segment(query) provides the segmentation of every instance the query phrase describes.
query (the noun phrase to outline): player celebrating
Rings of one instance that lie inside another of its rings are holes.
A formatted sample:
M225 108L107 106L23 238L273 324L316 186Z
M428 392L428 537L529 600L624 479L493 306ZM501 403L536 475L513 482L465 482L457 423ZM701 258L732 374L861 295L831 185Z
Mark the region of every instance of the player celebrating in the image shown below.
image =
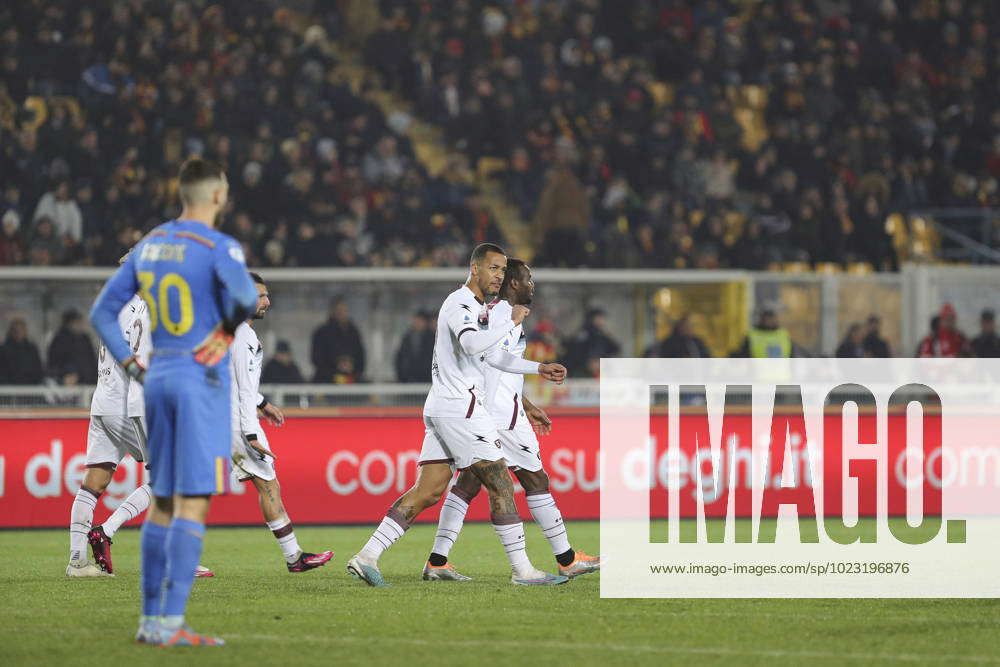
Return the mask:
M153 501L142 530L141 545L143 603L137 642L169 646L219 646L223 640L196 634L184 623L184 613L198 562L211 494L224 491L230 454L230 421L219 416L230 414L228 350L236 326L253 310L257 292L245 266L244 256L236 240L214 229L219 215L227 203L228 183L222 168L208 161L193 157L180 168L179 188L183 206L180 218L159 225L144 238L103 289L91 310L91 321L108 348L130 376L145 384ZM137 291L149 309L153 354L148 374L118 329L117 313Z
M525 490L529 510L553 549L561 575L572 577L599 570L601 560L571 548L561 514L549 490L549 479L542 465L538 440L532 426L544 435L551 431L551 421L543 410L533 405L523 394L523 375L511 374L487 365L482 368L486 379L486 398L488 407L501 440L504 457ZM481 489L481 482L467 470L462 472L446 498L440 515L438 529L433 549L423 573L423 580L440 580L463 581L471 578L457 572L448 561L448 555L460 532L470 503ZM530 268L521 260L509 259L499 300L487 308L489 328L509 330L512 310L519 305L526 306L532 303L534 285ZM500 349L522 358L526 345L522 326L516 326L509 337L505 337L499 342Z
M238 471L238 481L252 481L258 493L260 508L268 528L272 531L282 550L289 572L301 572L320 567L333 557L332 550L317 554L302 552L281 499L280 488L273 464L274 456L269 447L265 432L260 428L259 409L271 424L280 426L285 421L281 410L266 401L258 391L262 366L262 347L250 323L254 319L262 319L270 306L268 289L262 278L256 273L250 273L257 289L257 307L252 317L237 327L231 349L232 411L232 460Z
M495 348L495 344L511 334L530 312L524 305L512 308L510 326L480 331L478 313L486 297L499 291L507 262L504 250L489 243L476 246L470 261L470 273L466 283L447 297L439 311L432 367L432 387L424 406L425 435L415 484L395 502L362 550L348 561L347 571L372 586L386 586L378 567L378 560L382 553L400 538L420 512L438 502L450 482L454 467L471 470L487 489L490 499L491 521L512 566L512 582L521 585L549 585L565 583L568 578L541 572L532 566L526 552L523 526L514 503L512 482L503 458L500 438L484 405L484 378L480 364L484 361L513 373L538 373L550 381L563 382L566 369L558 364L541 364L524 360Z

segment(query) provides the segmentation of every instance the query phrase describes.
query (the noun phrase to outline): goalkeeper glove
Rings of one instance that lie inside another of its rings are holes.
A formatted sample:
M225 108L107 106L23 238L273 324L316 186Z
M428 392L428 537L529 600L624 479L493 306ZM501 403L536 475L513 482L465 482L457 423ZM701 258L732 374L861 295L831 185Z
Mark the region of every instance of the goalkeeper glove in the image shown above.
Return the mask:
M194 348L195 360L200 363L206 366L213 366L219 363L224 357L234 337L233 333L227 330L229 328L221 324L216 326L202 342Z
M127 375L142 384L144 381L146 370L139 360L134 356L132 356L121 363Z

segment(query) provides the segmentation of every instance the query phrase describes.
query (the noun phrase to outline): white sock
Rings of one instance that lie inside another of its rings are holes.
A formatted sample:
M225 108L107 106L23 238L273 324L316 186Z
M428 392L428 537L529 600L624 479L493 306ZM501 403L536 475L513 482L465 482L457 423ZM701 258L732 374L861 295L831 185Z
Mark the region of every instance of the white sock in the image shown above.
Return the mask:
M97 497L89 491L81 487L77 492L72 504L70 530L70 560L87 562L87 535L90 531L97 502Z
M566 529L560 512L551 494L546 493L535 495L531 495L526 498L531 515L542 531L549 543L555 555L563 554L571 549Z
M534 569L526 553L525 540L525 534L522 521L515 523L498 525L494 522L493 527L505 550L513 571L518 575Z
M451 549L458 537L463 525L469 506L467 502L452 492L446 496L440 515L437 532L432 551L434 553L447 557Z
M298 543L291 524L289 517L286 515L274 521L266 522L267 527L271 530L278 542L287 563L291 563L295 562L301 550Z
M149 485L143 484L131 493L102 525L105 533L110 539L124 523L133 519L147 509L151 501L151 491Z
M377 561L383 552L402 537L409 526L400 514L392 508L384 518L360 552L367 557Z

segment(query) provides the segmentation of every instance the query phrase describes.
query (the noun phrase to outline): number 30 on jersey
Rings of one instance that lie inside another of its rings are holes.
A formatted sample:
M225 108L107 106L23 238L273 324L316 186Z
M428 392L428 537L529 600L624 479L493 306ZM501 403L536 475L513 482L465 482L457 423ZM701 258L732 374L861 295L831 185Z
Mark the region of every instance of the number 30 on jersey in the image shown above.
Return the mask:
M190 286L181 275L172 272L163 275L157 285L155 273L149 271L138 271L137 275L140 285L140 294L149 308L150 330L155 331L161 323L169 333L175 336L182 336L190 330L194 323L194 310ZM180 318L174 319L170 309L170 299L171 291L175 291Z

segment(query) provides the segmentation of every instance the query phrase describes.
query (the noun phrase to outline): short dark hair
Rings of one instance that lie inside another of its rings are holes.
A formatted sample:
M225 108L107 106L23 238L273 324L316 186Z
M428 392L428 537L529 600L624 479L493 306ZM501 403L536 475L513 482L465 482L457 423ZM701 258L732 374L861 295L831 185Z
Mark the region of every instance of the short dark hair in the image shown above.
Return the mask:
M482 262L488 253L495 253L503 255L507 253L498 245L491 243L481 243L475 247L471 256L470 264L478 264Z
M248 272L253 281L257 284L266 285L266 284L262 277L258 273L252 272Z
M506 270L500 292L502 295L509 288L510 282L514 280L523 281L527 265L523 260L512 258L508 258Z
M186 204L191 203L194 193L199 192L196 187L206 181L221 180L224 176L224 171L220 164L213 161L195 157L187 160L182 164L179 173L179 190L182 201Z
M221 178L224 172L223 168L217 163L213 161L198 157L188 158L181 166L179 173L179 182L180 186L192 185L205 180Z

